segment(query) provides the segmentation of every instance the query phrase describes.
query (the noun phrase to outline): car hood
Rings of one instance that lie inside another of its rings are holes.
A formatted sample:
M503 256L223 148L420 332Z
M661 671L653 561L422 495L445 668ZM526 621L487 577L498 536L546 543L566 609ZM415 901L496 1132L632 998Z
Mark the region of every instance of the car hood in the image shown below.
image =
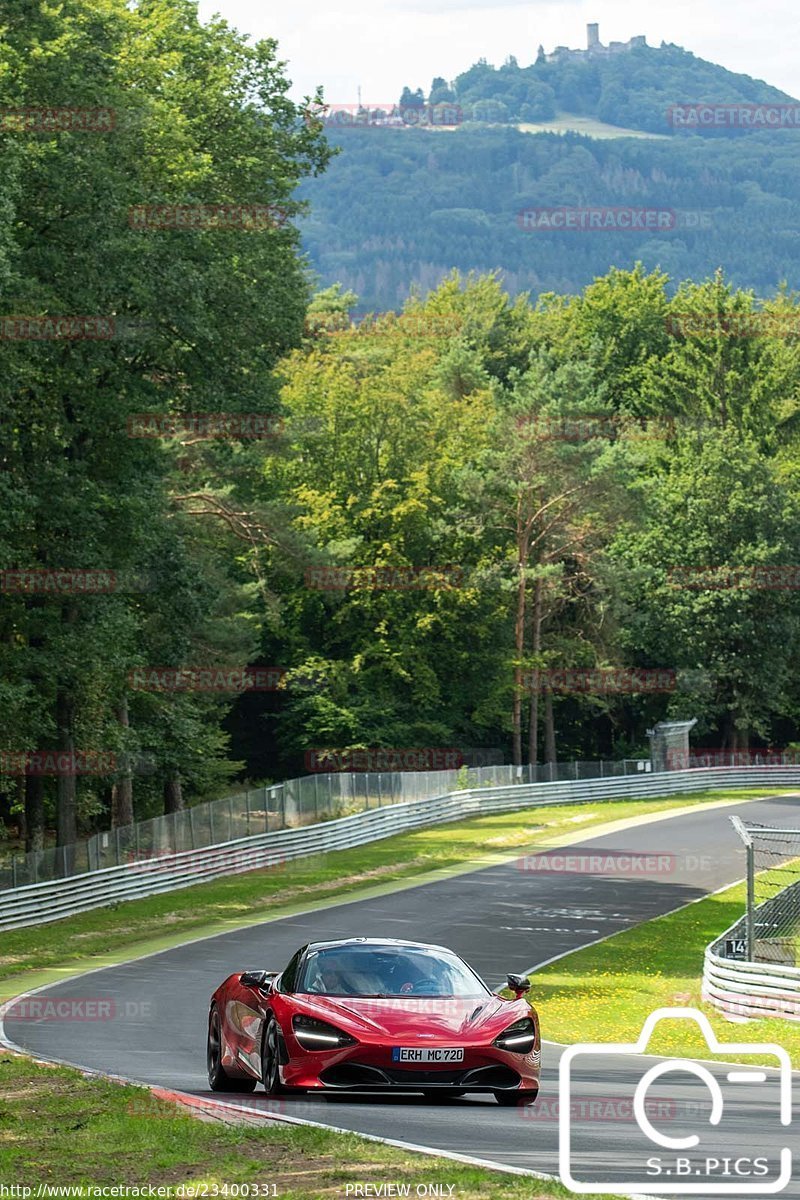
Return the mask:
M309 1014L353 1030L395 1036L423 1032L437 1036L470 1036L489 1027L496 1026L498 1031L529 1012L526 1003L504 1001L495 996L462 997L422 997L406 996L387 998L357 997L332 997L303 995L302 1006Z

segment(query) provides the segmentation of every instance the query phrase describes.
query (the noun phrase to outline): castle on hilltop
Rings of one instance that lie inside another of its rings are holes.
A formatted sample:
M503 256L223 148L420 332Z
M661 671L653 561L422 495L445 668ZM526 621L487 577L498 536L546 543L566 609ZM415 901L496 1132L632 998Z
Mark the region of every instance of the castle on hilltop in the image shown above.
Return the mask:
M607 46L603 46L599 38L599 23L588 23L587 28L587 49L573 49L563 46L559 46L551 53L545 55L542 47L539 48L539 59L544 58L548 62L556 62L571 59L583 59L627 52L634 48L647 45L645 35L638 35L630 38L628 42L613 41Z

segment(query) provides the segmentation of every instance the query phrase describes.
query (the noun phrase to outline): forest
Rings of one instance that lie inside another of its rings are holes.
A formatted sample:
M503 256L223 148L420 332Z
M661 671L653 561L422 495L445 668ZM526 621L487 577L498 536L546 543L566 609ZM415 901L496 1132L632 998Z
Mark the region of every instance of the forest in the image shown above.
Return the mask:
M785 282L793 289L800 279L800 176L796 168L800 130L754 132L738 138L712 138L697 134L655 140L627 138L597 139L574 133L523 133L511 126L481 127L468 125L450 130L382 129L331 130L328 140L340 150L321 178L304 181L298 191L312 206L300 224L310 261L325 287L337 282L359 294L362 308L397 309L415 285L425 291L436 288L454 267L464 272L499 270L510 294L577 293L610 266L632 269L637 261L669 274L671 292L682 280L708 278L723 264L731 281L766 298ZM520 214L557 207L612 209L621 206L672 213L666 227L587 230L527 227Z
M800 271L800 184L796 165L800 139L800 106L774 87L705 61L674 45L638 46L613 54L538 60L523 68L512 57L498 69L481 60L450 82L435 77L429 89L406 87L397 99L401 127L363 126L355 105L323 114L324 131L337 152L324 175L301 182L298 194L311 201L311 212L301 220L304 247L324 286L340 283L358 294L366 308L398 309L413 286L434 289L452 270L500 271L510 294L580 291L612 264L631 270L637 261L669 274L673 290L681 280L707 278L722 264L735 284L767 297L785 281L796 287ZM534 229L520 223L520 213L540 206L656 207L674 214L666 228L603 232L593 238L578 230ZM791 122L782 128L692 127L671 120L671 109L701 102L713 105L787 105ZM568 130L574 117L607 123L600 138ZM648 135L608 137L608 124ZM414 128L416 111L427 114L431 128ZM547 132L547 123L556 117L567 132ZM434 127L439 117L452 123L446 128Z
M695 717L701 746L790 746L796 737L800 703L794 632L800 632L796 563L800 562L800 311L789 289L758 296L710 262L689 281L644 261L608 269L614 235L597 236L606 265L586 286L518 294L499 271L455 271L471 240L442 229L452 268L431 287L423 276L382 311L349 286L346 270L324 287L308 266L299 230L319 220L314 176L333 169L330 144L290 99L274 43L248 44L221 21L200 27L187 0L69 2L58 20L42 8L32 27L24 3L8 4L0 106L9 111L23 98L59 95L68 107L115 111L114 130L0 128L0 284L4 298L0 398L0 830L10 843L36 848L222 795L238 781L269 782L394 748L489 749L511 763L646 755L648 727L667 716ZM591 171L590 153L577 141L528 139L539 173ZM484 157L466 154L460 133L441 139L485 170L487 204L517 132L476 134ZM372 145L408 214L420 158L403 144L403 168ZM141 206L204 207L202 220L132 226L128 212ZM698 160L697 205L718 199ZM282 220L249 225L252 205L281 212ZM459 177L441 171L441 188L456 191ZM757 211L777 202L765 194L749 198ZM773 219L774 269L782 252Z

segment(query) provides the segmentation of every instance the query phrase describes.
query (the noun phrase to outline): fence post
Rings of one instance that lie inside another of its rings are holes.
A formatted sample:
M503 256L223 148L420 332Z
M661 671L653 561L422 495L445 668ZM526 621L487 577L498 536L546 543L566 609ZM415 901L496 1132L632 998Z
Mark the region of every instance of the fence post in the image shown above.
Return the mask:
M116 865L121 865L120 860L120 842L119 825L115 829L115 847Z
M246 790L245 796L246 804L246 833L249 838L251 832L250 825L251 816L250 809L250 797L249 790Z
M755 923L754 919L755 901L754 856L754 844L751 838L748 842L746 849L747 859L747 904L746 927L746 956L748 962L755 962Z
M33 883L39 883L39 870L38 872L40 852L39 850L35 850L32 855L33 871Z
M209 802L208 807L209 817L210 845L214 845L214 827L213 812L214 802Z
M188 810L190 835L191 847L192 851L196 848L195 837L195 830L194 811L191 806Z
M315 822L319 822L319 774L314 774L314 808Z
M233 828L233 796L228 796L228 815L229 819L228 840L233 840L234 833Z
M12 854L11 859L12 888L16 889L17 885L17 859L16 855Z
M730 821L745 846L746 852L747 895L746 902L745 927L746 958L747 962L755 962L755 847L753 838L750 831L739 816L731 816Z

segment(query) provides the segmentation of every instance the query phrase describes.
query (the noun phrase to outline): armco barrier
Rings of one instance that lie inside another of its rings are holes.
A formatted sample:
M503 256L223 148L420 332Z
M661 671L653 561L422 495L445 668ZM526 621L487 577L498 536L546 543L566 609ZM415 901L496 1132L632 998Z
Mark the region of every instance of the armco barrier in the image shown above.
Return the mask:
M544 783L465 790L361 812L335 820L238 839L212 847L145 859L64 879L32 884L0 893L0 930L40 924L113 903L180 889L203 881L270 866L311 854L353 847L419 827L456 820L473 815L538 806L650 798L720 788L790 787L800 785L800 767L711 768L579 781Z
M218 846L231 841L332 820L364 810L436 797L455 790L623 776L649 770L650 762L639 760L546 763L533 766L493 765L439 769L449 752L420 751L409 751L411 759L439 758L439 766L417 771L337 771L313 774L195 804L184 810L101 831L79 841L0 857L0 892L118 866L145 858ZM374 760L378 762L383 752L389 760L393 752L375 751ZM479 748L466 752L473 758L483 753ZM714 762L703 766L740 765Z
M723 940L719 939L705 951L702 995L704 999L729 1017L750 1018L779 1017L792 1020L800 1020L800 969L788 965L742 961L725 958L717 952ZM736 924L722 938L741 936L741 923Z
M727 941L740 941L747 945L747 919L745 915L707 947L704 958L703 998L728 1016L754 1018L771 1016L800 1021L800 969L793 962L761 961L727 958L723 952ZM795 937L773 939L776 911L785 907L785 897L791 897L791 909L797 914L800 903L800 883L795 882L755 909L756 925L769 934L764 941L755 941L755 955L766 959L770 948L775 958L786 941L792 959L796 959Z

